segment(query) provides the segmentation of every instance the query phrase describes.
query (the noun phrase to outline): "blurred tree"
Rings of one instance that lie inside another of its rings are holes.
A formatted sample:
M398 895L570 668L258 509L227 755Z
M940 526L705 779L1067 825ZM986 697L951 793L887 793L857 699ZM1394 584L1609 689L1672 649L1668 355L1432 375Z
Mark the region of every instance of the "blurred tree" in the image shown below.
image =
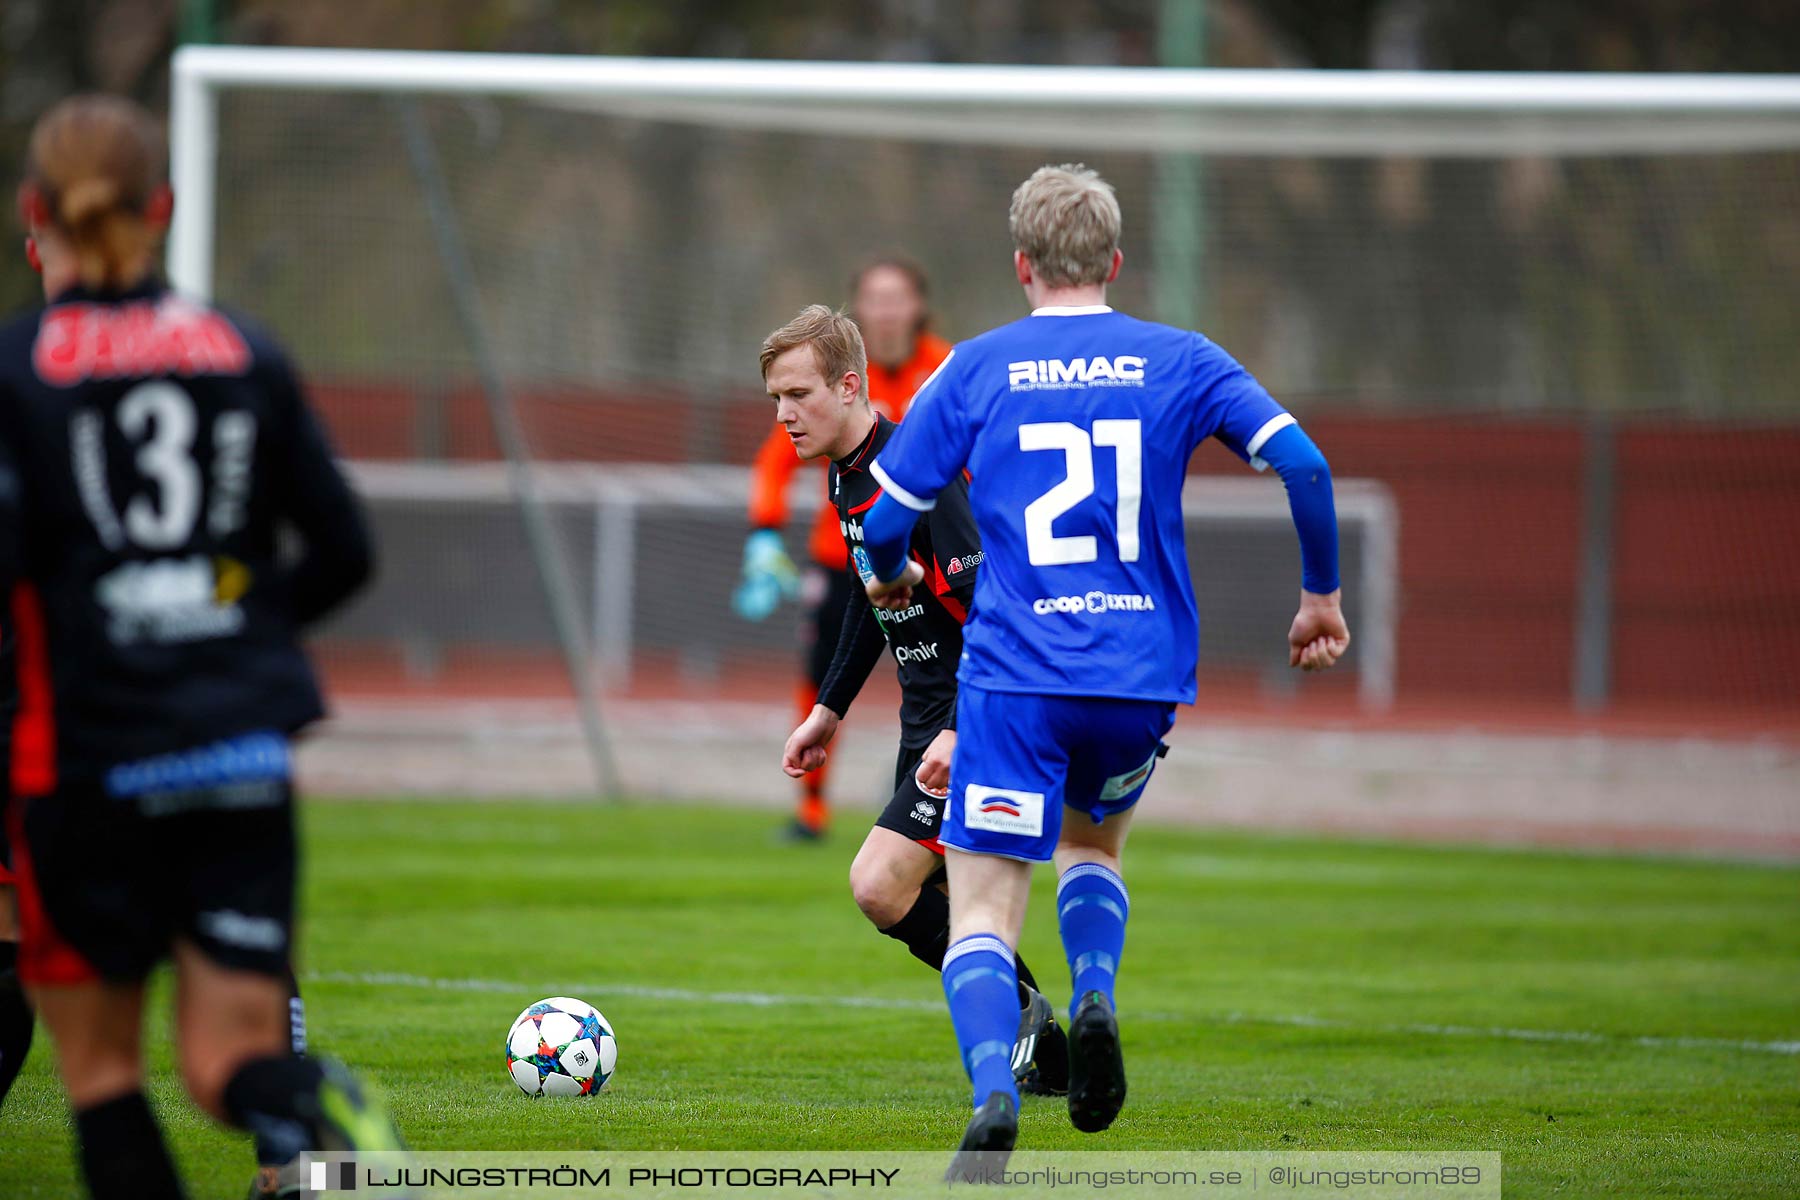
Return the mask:
M166 103L166 61L172 43L174 0L6 0L0 19L0 179L5 179L6 210L0 247L0 315L39 302L38 280L25 263L21 249L23 235L11 200L24 158L29 131L38 116L63 96L79 90L100 89L131 95L157 108Z
M1641 197L1662 192L1613 186L1644 163L1313 160L1257 172L1209 171L1207 186L1262 189L1239 228L1212 227L1237 258L1261 254L1270 284L1328 377L1364 399L1381 394L1389 367L1372 348L1413 361L1412 379L1508 381L1518 373L1506 357L1524 331L1572 378L1611 372L1588 382L1616 394L1655 394L1671 380L1705 380L1722 374L1708 356L1733 339L1708 334L1720 271L1769 269L1756 247L1791 233L1796 214L1762 212L1754 173L1728 163L1707 165L1680 212L1648 209ZM463 50L824 59L1148 64L1154 60L1160 0L877 0L851 6L828 0L415 0L211 0L224 42ZM1792 0L1207 0L1209 61L1217 65L1364 68L1373 66L1503 70L1800 71L1800 29ZM0 23L0 158L15 177L31 121L57 98L79 88L109 88L163 105L180 0L5 0ZM1604 292L1636 268L1630 247L1655 237L1694 285L1655 304L1620 307ZM0 310L32 303L37 286L16 251L16 220L0 243ZM1605 309L1614 345L1576 344L1590 324L1567 316ZM1506 262L1509 254L1553 266L1461 273L1459 261ZM1422 298L1408 309L1385 311L1364 301L1372 290ZM690 177L707 164L670 161L665 177ZM1513 402L1559 402L1509 386ZM682 221L659 225L675 252ZM1337 284L1308 286L1320 263ZM1756 213L1773 233L1762 237L1743 213ZM1244 311L1268 325L1266 304ZM1395 397L1443 403L1447 395ZM1477 313L1458 329L1453 313ZM333 171L351 180L354 162Z
M1311 314L1298 320L1323 364L1318 374L1366 402L1554 406L1569 402L1554 381L1612 405L1720 404L1739 344L1712 301L1728 282L1760 270L1753 246L1761 163L1700 157L1674 161L1615 158L1563 160L1313 160L1238 175L1238 186L1261 188L1257 227L1235 233L1289 263L1335 263L1282 300ZM1800 27L1792 4L1773 0L1610 0L1574 5L1551 0L1478 3L1446 0L1222 0L1228 59L1237 64L1352 69L1377 67L1489 70L1792 71L1800 68ZM1393 359L1411 362L1407 376L1428 394L1386 394ZM1418 297L1413 305L1383 308L1365 303L1369 293ZM1537 348L1535 360L1522 368L1515 358L1520 343ZM1666 247L1652 262L1633 257L1647 243ZM1659 289L1672 270L1690 286ZM1770 214L1770 221L1800 222L1796 214ZM1467 263L1490 263L1494 270L1459 270Z

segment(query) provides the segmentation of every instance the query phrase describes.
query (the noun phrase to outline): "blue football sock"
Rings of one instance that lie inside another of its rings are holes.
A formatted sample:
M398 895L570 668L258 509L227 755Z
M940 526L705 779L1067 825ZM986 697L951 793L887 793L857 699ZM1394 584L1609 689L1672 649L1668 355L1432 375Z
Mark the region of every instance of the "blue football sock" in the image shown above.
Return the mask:
M973 1084L973 1106L980 1107L995 1090L1010 1095L1016 1112L1019 1098L1009 1063L1020 1023L1015 960L1012 950L997 936L977 933L953 943L945 953L942 968L943 983L963 1062Z
M1057 903L1060 929L1072 976L1072 1010L1089 991L1099 991L1112 1001L1116 974L1123 948L1129 905L1128 894L1121 876L1098 863L1083 863L1069 869L1059 880Z

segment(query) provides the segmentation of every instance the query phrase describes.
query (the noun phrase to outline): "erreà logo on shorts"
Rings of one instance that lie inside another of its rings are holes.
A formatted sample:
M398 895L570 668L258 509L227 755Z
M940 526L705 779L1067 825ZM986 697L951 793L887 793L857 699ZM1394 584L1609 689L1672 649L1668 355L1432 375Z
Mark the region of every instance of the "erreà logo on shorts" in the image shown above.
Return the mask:
M1053 597L1043 597L1033 601L1033 612L1041 616L1059 613L1101 615L1112 612L1155 612L1156 607L1153 597L1146 594L1115 594L1091 591L1084 594Z
M1042 835L1045 798L1044 794L969 784L964 791L963 825L966 829L1035 836Z
M1119 355L1065 360L1029 360L1015 361L1008 364L1009 384L1012 391L1053 389L1078 389L1092 387L1143 387L1146 359L1136 355Z

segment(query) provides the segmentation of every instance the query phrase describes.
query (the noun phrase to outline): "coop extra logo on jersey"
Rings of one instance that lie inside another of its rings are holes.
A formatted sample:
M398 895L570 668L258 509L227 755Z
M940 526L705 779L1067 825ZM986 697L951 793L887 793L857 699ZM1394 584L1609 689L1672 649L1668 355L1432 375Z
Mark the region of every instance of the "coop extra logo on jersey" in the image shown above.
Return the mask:
M1008 363L1009 383L1012 391L1101 387L1144 387L1146 359L1136 355L1118 355L1112 357L1100 356L1067 360L1030 360L1016 361Z
M1028 792L970 784L965 788L963 823L967 829L1036 836L1042 836L1045 799L1044 793Z
M968 570L972 570L981 564L985 555L985 551L977 551L973 553L958 557L953 557L945 567L945 574L950 575L956 575Z
M1112 594L1099 591L1091 591L1081 595L1070 595L1039 598L1033 602L1033 612L1041 616L1058 613L1100 615L1112 612L1155 612L1156 607L1153 597L1146 594Z

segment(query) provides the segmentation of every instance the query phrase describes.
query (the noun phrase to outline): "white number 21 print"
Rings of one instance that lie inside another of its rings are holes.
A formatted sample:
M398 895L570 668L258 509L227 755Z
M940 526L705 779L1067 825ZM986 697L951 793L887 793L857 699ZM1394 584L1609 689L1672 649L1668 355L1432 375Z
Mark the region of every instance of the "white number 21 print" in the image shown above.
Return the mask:
M1095 492L1093 446L1103 446L1115 449L1117 510L1116 524L1119 559L1123 562L1137 562L1140 550L1139 520L1142 466L1141 421L1137 419L1096 419L1091 433L1070 422L1029 423L1019 427L1019 444L1022 451L1062 450L1065 458L1066 478L1024 508L1029 562L1035 566L1076 564L1096 561L1098 554L1097 538L1091 535L1056 535L1051 531L1055 520Z

